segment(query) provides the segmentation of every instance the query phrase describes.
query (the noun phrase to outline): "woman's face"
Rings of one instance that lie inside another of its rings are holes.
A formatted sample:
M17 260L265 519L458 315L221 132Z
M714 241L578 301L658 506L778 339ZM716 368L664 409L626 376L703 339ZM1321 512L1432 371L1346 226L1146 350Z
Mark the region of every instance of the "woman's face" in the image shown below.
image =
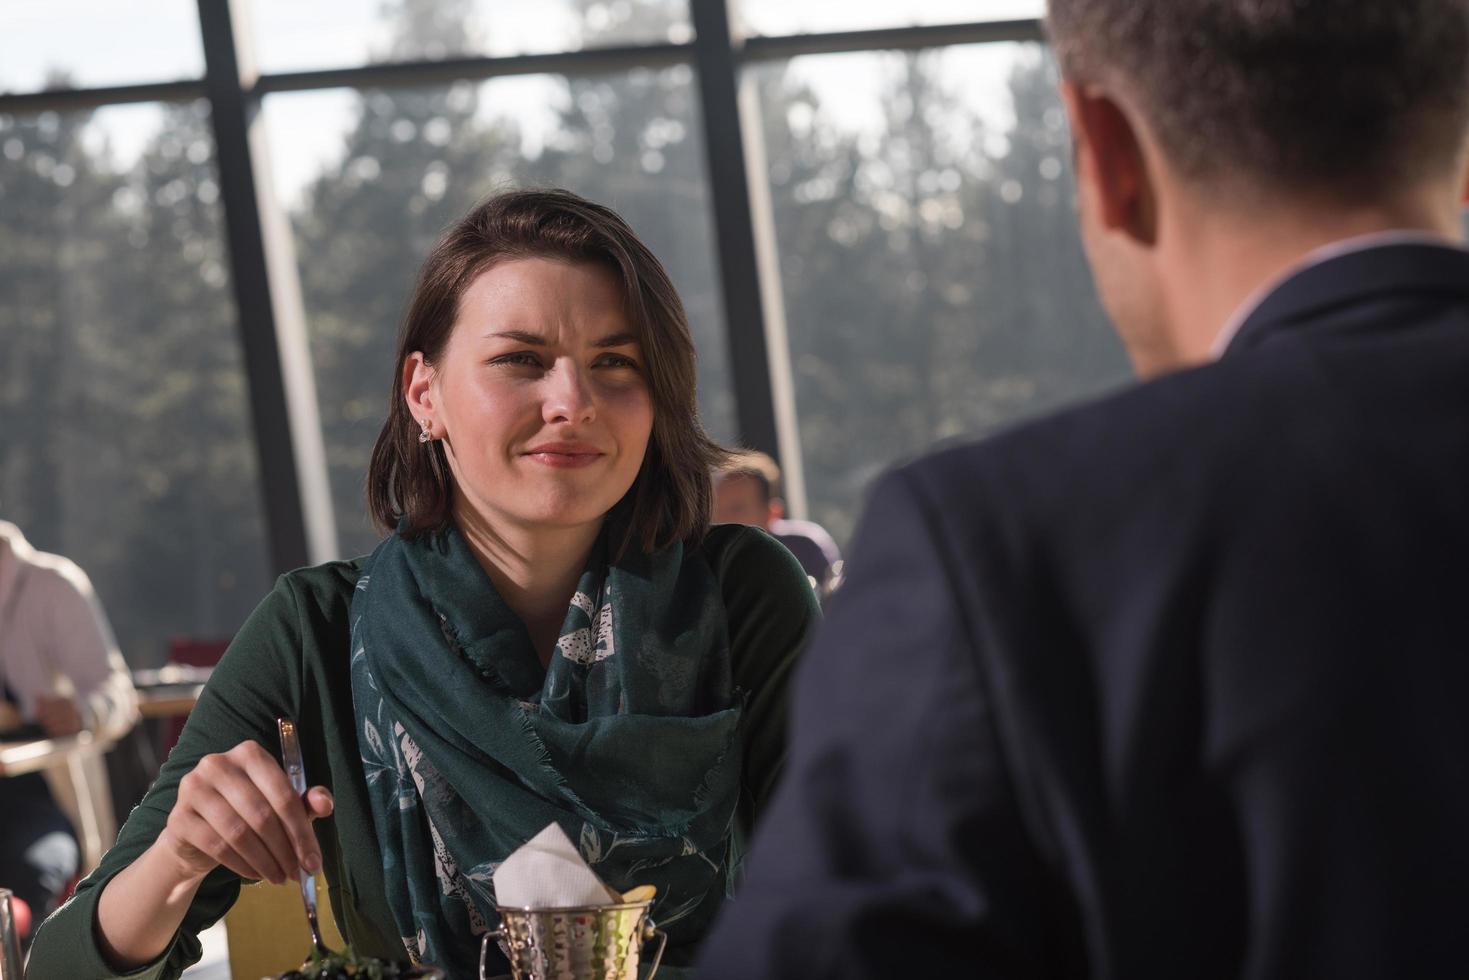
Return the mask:
M528 529L577 527L600 521L632 485L641 467L653 425L653 407L636 328L623 310L623 294L615 274L601 265L540 258L500 261L475 279L464 293L448 344L438 362L430 366L415 352L405 368L404 389L414 417L431 421L433 437L442 439L454 481L456 517L476 516L497 527L509 524Z

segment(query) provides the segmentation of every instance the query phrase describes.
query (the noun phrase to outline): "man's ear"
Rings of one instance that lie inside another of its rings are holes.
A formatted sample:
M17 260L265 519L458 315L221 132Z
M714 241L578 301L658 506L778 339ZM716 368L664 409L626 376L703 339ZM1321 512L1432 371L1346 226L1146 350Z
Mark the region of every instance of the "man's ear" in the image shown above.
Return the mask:
M421 425L426 420L437 438L443 428L435 417L436 396L433 367L428 363L421 352L415 351L410 354L404 363L401 387L409 412Z
M767 505L768 522L773 522L783 519L785 515L785 509L783 499L779 497L771 497Z
M1103 229L1125 234L1145 245L1152 245L1156 238L1156 187L1137 130L1128 115L1112 96L1098 89L1063 80L1062 91L1074 142L1076 178L1096 202L1097 216Z

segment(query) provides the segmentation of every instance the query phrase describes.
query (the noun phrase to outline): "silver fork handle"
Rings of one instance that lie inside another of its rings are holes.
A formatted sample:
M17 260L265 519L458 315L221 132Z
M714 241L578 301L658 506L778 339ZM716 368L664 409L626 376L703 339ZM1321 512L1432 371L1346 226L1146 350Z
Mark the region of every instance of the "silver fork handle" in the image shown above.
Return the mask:
M302 869L299 873L299 880L313 941L319 947L323 946L321 937L318 916L318 900L315 876Z
M278 718L278 725L284 768L294 791L304 804L307 786L296 727L292 719ZM298 878L313 943L318 952L325 952L319 924L317 894L315 876L301 867L298 872Z

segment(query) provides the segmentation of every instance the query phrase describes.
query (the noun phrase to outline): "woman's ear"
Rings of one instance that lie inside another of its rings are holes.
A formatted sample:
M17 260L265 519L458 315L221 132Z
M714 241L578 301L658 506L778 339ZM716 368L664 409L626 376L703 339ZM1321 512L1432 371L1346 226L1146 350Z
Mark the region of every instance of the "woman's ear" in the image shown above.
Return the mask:
M426 421L430 431L437 435L438 421L435 416L436 407L436 373L420 351L414 351L405 360L401 385L404 399L410 413L422 427Z

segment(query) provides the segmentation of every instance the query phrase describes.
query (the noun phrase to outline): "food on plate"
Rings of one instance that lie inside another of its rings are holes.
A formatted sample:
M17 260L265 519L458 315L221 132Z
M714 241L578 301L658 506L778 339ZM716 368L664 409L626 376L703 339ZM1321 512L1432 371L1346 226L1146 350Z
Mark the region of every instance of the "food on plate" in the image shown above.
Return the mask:
M380 959L355 953L350 947L343 951L330 953L324 956L314 951L300 968L279 974L276 980L426 980L441 977L441 973L433 968Z

